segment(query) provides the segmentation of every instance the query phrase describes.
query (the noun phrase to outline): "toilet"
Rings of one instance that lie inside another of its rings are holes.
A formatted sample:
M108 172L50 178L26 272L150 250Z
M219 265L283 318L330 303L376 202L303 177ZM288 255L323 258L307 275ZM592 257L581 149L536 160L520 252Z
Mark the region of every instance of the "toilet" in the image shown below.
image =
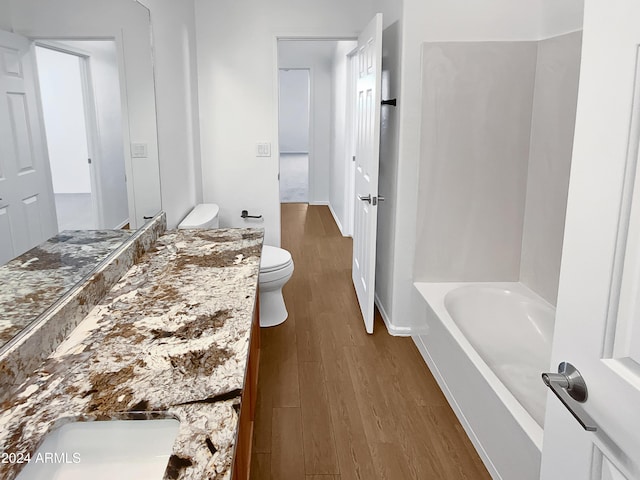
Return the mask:
M200 204L195 206L192 210L182 221L178 226L178 229L210 229L219 228L219 207L215 204Z
M294 264L290 253L286 250L276 247L263 244L260 266L259 282L260 302L260 327L270 327L278 325L284 322L287 318L288 314L283 297L282 289L292 275L294 270Z
M260 311L260 327L272 327L282 323L289 317L283 298L282 289L294 272L294 264L290 253L284 249L267 245L263 245L261 257L259 277ZM219 207L215 204L199 204L186 216L178 226L178 229L208 229L219 228Z

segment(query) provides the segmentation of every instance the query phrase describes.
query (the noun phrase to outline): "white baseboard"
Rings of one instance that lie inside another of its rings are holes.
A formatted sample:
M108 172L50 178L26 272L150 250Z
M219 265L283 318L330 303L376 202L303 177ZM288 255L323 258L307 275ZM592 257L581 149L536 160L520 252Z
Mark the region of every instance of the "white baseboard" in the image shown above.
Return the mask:
M384 308L381 301L379 297L376 292L375 297L375 303L379 311L387 329L389 334L393 336L412 336L414 333L410 327L399 327L394 325L391 321L390 317Z
M282 155L283 154L290 154L305 155L309 155L309 152L307 151L282 151L278 152Z
M309 205L318 206L329 206L329 202L327 201L309 201L308 203Z
M343 237L350 237L350 235L346 235L343 228L338 216L333 208L331 203L328 204L328 205L334 219Z

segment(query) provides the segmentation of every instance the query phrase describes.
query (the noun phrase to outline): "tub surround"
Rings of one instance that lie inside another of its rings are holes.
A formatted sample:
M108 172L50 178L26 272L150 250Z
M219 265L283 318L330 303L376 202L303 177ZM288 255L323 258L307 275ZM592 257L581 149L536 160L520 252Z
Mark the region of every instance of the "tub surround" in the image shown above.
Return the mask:
M577 100L581 41L580 31L535 42L436 42L423 44L423 103L422 144L420 166L414 281L425 282L486 282L521 281L554 306L556 301Z
M5 344L46 310L63 294L79 282L86 276L112 252L133 235L133 230L106 230L84 231L64 231L0 267L0 283L2 287L0 294L0 345Z
M0 348L0 402L11 396L14 388L21 384L60 344L129 269L133 265L152 247L159 235L166 231L166 214L160 213L107 256L101 264L92 266L92 273L79 282L43 312L38 302L32 314L26 307L22 312L34 320L7 344ZM65 263L72 262L65 248L59 265L66 270ZM52 279L55 275L55 271L51 270L46 274ZM80 248L76 245L77 250L86 249L86 244ZM52 259L52 265L58 261ZM35 259L30 264L35 265Z
M254 314L263 232L255 229L222 229L203 231L172 231L160 237L152 251L142 257L30 378L22 384L11 399L3 403L0 418L0 442L5 452L34 452L46 433L64 422L79 420L101 420L115 418L147 418L173 416L181 421L180 431L165 475L166 479L230 478ZM0 477L10 480L20 470L18 465L0 464Z

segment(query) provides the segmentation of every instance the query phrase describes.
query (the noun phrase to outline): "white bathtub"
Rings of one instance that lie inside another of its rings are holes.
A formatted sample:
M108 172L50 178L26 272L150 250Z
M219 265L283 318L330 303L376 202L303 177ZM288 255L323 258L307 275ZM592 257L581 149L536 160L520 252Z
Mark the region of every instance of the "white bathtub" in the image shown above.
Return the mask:
M527 287L519 283L415 283L416 287L428 304L429 333L414 339L457 415L493 477L506 480L538 480L539 474L543 432L542 428L547 392L540 375L549 368L555 309Z

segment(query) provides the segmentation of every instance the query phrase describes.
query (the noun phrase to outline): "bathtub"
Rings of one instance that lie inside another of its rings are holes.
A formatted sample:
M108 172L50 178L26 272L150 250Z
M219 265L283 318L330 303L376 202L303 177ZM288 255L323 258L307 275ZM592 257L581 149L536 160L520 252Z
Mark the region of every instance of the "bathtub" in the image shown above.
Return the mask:
M535 480L539 478L545 408L547 392L540 375L549 369L555 312L553 307L523 284L515 282L495 283L416 283L415 286L427 303L428 333L414 339L424 358L493 478L508 480Z

